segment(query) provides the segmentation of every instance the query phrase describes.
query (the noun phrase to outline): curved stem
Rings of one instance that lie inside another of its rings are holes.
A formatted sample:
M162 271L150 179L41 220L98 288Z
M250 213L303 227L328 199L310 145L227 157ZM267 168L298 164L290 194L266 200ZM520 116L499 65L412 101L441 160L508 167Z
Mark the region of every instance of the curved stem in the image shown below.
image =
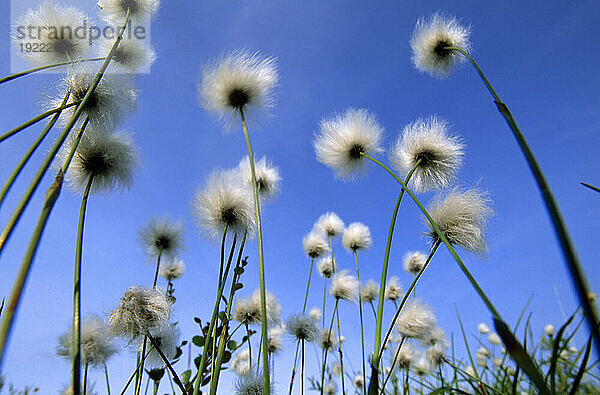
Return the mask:
M71 385L74 393L80 393L81 343L81 273L83 241L83 236L87 203L89 195L93 182L93 176L90 176L86 184L80 207L77 235L75 257L73 288L73 303L72 326L72 343L71 347L72 371ZM84 382L84 392L85 390L85 380ZM86 366L86 375L87 373L87 364Z
M0 143L16 134L21 131L54 114L59 113L68 108L78 105L81 102L77 101L72 103L64 104L58 107L47 111L14 128L8 132L0 136Z
M326 299L326 294L327 288L326 283L327 285L327 277L324 277L323 297L322 310L322 326L325 327L325 317Z
M33 154L48 134L60 116L62 110L55 113L50 121L34 142L13 171L0 192L0 207L1 207L9 191L22 170ZM68 90L61 104L61 107L66 104L70 95L70 91Z
M460 48L454 47L446 47L445 49L458 51L466 57L474 67L493 98L498 110L505 119L518 143L519 147L524 155L540 191L561 246L565 260L587 318L589 328L594 337L596 348L600 353L600 330L598 326L600 320L593 301L593 295L582 266L577 255L558 205L547 181L533 153L507 105L502 101L477 63L467 52Z
M155 273L152 287L155 288L157 284L159 271L162 254L162 248L159 252L157 259Z
M248 325L248 321L244 322L246 331L246 335L248 339L249 360L249 368L251 371L252 367L252 355L251 338L251 334Z
M86 395L87 391L87 386L88 368L88 364L86 364L84 370L83 390L83 395Z
M309 277L308 275L307 285L304 302L302 312L302 314L306 314L305 313L307 302L308 295L311 281L312 272L313 270L314 258L311 258L311 263L309 271Z
M385 390L386 385L393 373L394 368L397 362L397 359L401 350L401 348L406 338L406 337L403 336L399 344L394 357L392 364L390 368L390 372L384 380L382 386L382 391L386 391Z
M356 267L357 278L359 286L359 313L360 317L361 339L362 363L363 383L366 383L366 367L364 339L364 329L363 316L362 303L361 286L359 270L357 250L354 250L354 254ZM364 395L366 395L366 385L363 385L362 387Z
M68 61L56 63L48 65L41 66L20 72L4 77L0 79L0 84L2 84L21 77L34 73L48 69L62 66L67 65L76 64L93 61L97 61L104 60L104 57L96 57L98 58L93 58Z
M175 382L182 392L182 394L188 394L178 375L174 369L170 362L161 349L155 340L148 331L145 336L151 341L153 346L159 354L163 360L167 367Z
M266 291L264 269L263 244L262 237L262 231L258 191L253 154L251 143L244 115L243 109L239 109L242 121L243 130L248 152L251 172L256 219L259 262L260 291L261 295L261 310L262 348L268 350L267 318L266 299ZM265 353L263 357L264 395L270 395L270 371L268 353Z
M346 394L345 387L345 381L344 368L343 359L342 346L341 337L342 339L340 324L339 313L339 309L336 309L336 317L338 333L338 348L340 363L341 372L342 390L342 394Z
M329 351L329 347L323 347L323 360L321 372L321 395L323 395L324 385L324 380L326 365L327 356ZM331 342L331 334L335 317L337 312L339 299L336 299L336 301L331 320L328 332L327 344L328 346Z
M105 362L104 365L104 369L106 382L107 390L107 395L111 395L110 387L110 383L109 379L107 366Z

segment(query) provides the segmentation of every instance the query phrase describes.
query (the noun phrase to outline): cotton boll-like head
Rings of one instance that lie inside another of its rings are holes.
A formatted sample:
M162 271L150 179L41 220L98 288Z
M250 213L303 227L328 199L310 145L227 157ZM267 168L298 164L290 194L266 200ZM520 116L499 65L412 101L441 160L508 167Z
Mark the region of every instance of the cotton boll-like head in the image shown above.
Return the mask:
M83 193L90 178L93 178L90 193L109 192L115 189L128 189L133 182L133 172L138 163L138 154L129 136L122 134L111 134L99 133L89 129L83 135L77 146L75 153L69 166L65 178L70 187L79 193ZM58 153L54 167L61 168L72 150L73 144L77 143L75 138L71 137Z
M337 393L338 388L336 382L331 380L325 384L323 390L323 394L326 395L336 395Z
M361 288L361 301L364 303L369 303L373 302L378 299L379 293L379 285L373 280L368 280L366 284Z
M292 335L297 341L302 340L306 342L312 343L317 341L320 335L319 329L317 326L317 321L321 318L320 316L316 319L311 316L297 315L290 318L287 322L286 326L288 333Z
M250 369L248 372L238 377L235 384L234 390L236 395L260 395L264 394L264 381L262 372L256 372L255 369Z
M330 257L322 257L317 266L318 271L321 276L325 278L330 278L337 270L337 264L335 260Z
M355 276L349 274L348 270L343 270L334 274L332 279L332 283L330 287L330 294L339 300L344 300L352 302L357 301L358 295L359 283Z
M274 354L280 352L283 348L283 335L285 334L286 328L282 326L277 326L270 329L268 333L268 349L269 353Z
M249 349L244 349L244 350L237 352L232 360L230 367L239 376L245 375L250 371L249 358Z
M329 251L329 247L326 241L321 232L313 230L305 235L303 239L303 247L305 252L310 258L315 259L321 257L325 253Z
M344 223L341 219L336 213L332 212L328 212L321 215L318 219L314 226L318 230L323 233L328 237L334 237L342 233L344 229Z
M180 331L174 324L167 324L151 330L150 333L157 345L166 357L170 360L174 358L177 352L177 346L179 345ZM164 366L164 361L158 351L153 347L148 354L145 360L149 367L160 367ZM140 338L138 350L141 352L143 347L143 342Z
M246 323L249 325L260 324L262 315L261 310L261 300L260 289L256 289L250 297L245 299L239 299L233 311L233 316L235 320L241 323ZM268 291L266 293L266 300L267 322L269 326L279 324L281 320L281 306L273 294Z
M338 339L336 333L327 329L322 329L321 332L320 344L319 345L321 348L329 352L333 352L334 349L337 348L338 344Z
M148 21L158 10L160 4L160 0L99 0L98 4L102 17L108 21L122 25L125 21L128 11L130 20L138 22Z
M403 297L404 294L401 286L399 278L394 276L388 280L385 291L385 299L393 301L397 300Z
M124 37L117 48L109 65L108 71L112 73L135 74L139 72L148 71L155 61L157 57L153 48L142 40L127 38ZM114 44L114 40L107 39L103 39L99 45L98 53L99 57L106 57L111 50Z
M490 206L490 200L486 194L474 189L461 192L455 187L444 198L436 197L427 211L451 245L459 246L468 251L482 255L487 253L487 244L485 238L485 229L487 220L494 214ZM438 242L439 238L429 222L425 222L429 228L428 234L434 243Z
M199 97L200 105L207 110L215 113L222 119L233 121L239 113L243 112L245 116L249 113L270 108L273 104L273 89L277 83L278 76L274 57L263 57L259 52L251 53L247 51L236 51L225 55L221 58L203 67L201 82L199 86Z
M367 225L357 222L352 223L344 230L342 238L342 243L345 248L353 252L371 247L372 243L372 239L370 231Z
M140 336L144 336L150 330L167 325L172 309L172 305L164 292L155 288L148 288L132 286L125 293L116 309L109 314L108 321L108 327L111 332L115 334L124 336L130 339L134 339Z
M356 375L353 380L353 383L356 389L361 389L363 388L365 384L364 381L364 377L361 375Z
M401 345L401 348L397 355L397 365L399 369L408 369L413 362L419 357L419 353L411 343L406 342ZM397 350L392 353L395 355Z
M264 156L261 159L255 162L255 172L258 192L260 197L264 200L267 200L271 198L278 192L281 179L278 168L273 166ZM252 188L252 176L249 158L247 155L245 158L241 160L238 166L238 170L243 182L250 188Z
M193 205L193 213L198 221L200 228L215 239L220 239L226 227L228 233L233 233L242 236L246 233L250 238L253 234L255 227L254 205L252 191L242 184L236 174L230 171L216 170L209 177L206 187L195 194Z
M493 332L488 335L488 340L491 344L496 345L501 345L502 343L502 341L500 337L497 333Z
M428 347L425 351L425 357L427 360L428 364L432 369L436 369L445 362L446 352L446 347L440 344L436 344L436 345Z
M281 320L281 306L276 297L271 292L267 290L266 293L266 301L267 325L271 326L280 324ZM261 293L260 289L256 289L253 293L251 297L254 303L258 305L260 311L261 301Z
M480 334L486 334L490 333L490 329L488 325L482 322L479 325L478 323L477 329Z
M92 367L103 368L106 361L117 352L113 337L108 332L103 320L98 315L90 315L83 320L81 324L81 334L80 338L81 350L81 360L83 365ZM59 337L59 345L57 348L57 354L71 361L72 354L72 332L71 331Z
M428 306L423 303L418 299L412 299L404 306L400 315L397 321L396 328L398 329L399 333L406 337L420 339L425 339L436 326L436 319L433 313Z
M320 309L317 307L312 307L308 314L310 318L317 322L322 319L322 314L321 309Z
M424 347L439 345L445 349L449 346L448 340L444 331L444 330L437 326L432 328L425 338L420 339L421 343Z
M168 281L172 281L181 277L185 272L185 264L180 258L174 258L166 262L161 263L159 275Z
M427 256L421 252L409 252L403 256L403 268L406 272L411 274L416 275L421 271L425 264Z
M405 127L390 152L390 160L393 167L405 175L415 168L409 183L416 192L424 192L448 186L455 177L462 162L464 146L459 138L448 135L448 126L446 122L433 116L426 119L419 119Z
M544 332L547 336L551 337L554 335L555 331L555 329L553 325L551 324L547 324L544 328Z
M336 177L344 180L355 179L365 168L365 158L360 154L374 155L381 151L380 145L382 137L383 129L378 123L374 115L370 114L367 110L350 108L342 115L338 115L333 119L321 121L319 134L314 139L314 145L318 161L333 169Z
M183 224L179 221L173 222L167 218L160 219L152 218L145 226L140 229L139 234L140 240L146 249L146 253L151 257L155 257L160 254L164 257L171 258L175 257L183 247Z
M17 52L26 59L38 65L46 65L80 59L84 58L89 49L88 37L82 37L81 33L76 34L76 28L87 27L90 20L88 16L76 8L59 6L51 2L45 1L36 9L31 9L17 20L15 31L19 27L29 27L34 30L27 35L15 33L14 44L21 49ZM23 51L20 46L27 47L39 50Z
M448 47L454 47L469 52L471 45L469 41L470 27L461 25L457 19L453 17L447 17L436 13L430 19L420 18L417 22L410 43L413 52L412 59L415 66L420 72L425 72L436 78L445 78L451 73L455 65L466 61L465 57L459 51L446 49Z

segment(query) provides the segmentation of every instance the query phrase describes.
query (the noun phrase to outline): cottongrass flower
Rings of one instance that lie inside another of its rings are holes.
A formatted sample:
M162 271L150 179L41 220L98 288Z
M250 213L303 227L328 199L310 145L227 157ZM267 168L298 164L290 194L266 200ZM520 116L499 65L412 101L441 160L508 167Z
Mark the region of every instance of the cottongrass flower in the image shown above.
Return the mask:
M401 369L408 369L413 362L419 357L419 353L414 346L410 343L403 343L399 351L396 350L397 354L396 361L396 365ZM396 353L393 354L396 355Z
M168 325L163 325L149 331L157 345L170 362L175 357L179 343L180 331L174 324L166 324ZM157 350L153 347L146 358L145 363L151 367L161 367L165 365L164 361ZM143 344L140 340L138 351L142 352Z
M287 329L283 326L277 326L270 329L268 333L268 351L272 354L277 353L283 349L283 336Z
M445 49L447 47L455 47L463 49L465 51L469 51L471 45L469 41L470 30L470 26L462 26L456 18L452 17L447 17L436 13L428 20L424 18L420 18L417 22L410 43L413 52L412 59L416 68L421 72L425 72L436 78L445 78L450 74L454 66L465 61L463 55L457 51Z
M321 318L320 313L318 319L312 316L298 315L292 317L287 321L286 328L289 334L291 334L296 340L301 341L312 343L317 341L320 334L319 329L317 326L317 321Z
M233 317L236 321L250 325L261 323L261 298L260 289L256 289L249 298L243 299L239 299L233 311ZM278 324L281 320L281 307L275 296L270 292L266 290L266 307L267 323L269 326Z
M349 108L343 115L338 115L332 119L321 121L319 134L315 138L313 143L318 161L333 169L336 177L344 180L355 179L365 168L363 153L371 156L381 151L380 146L383 130L374 116L364 109Z
M450 244L459 246L466 250L476 254L485 255L487 251L487 244L485 238L485 228L487 220L494 214L490 206L490 200L486 194L474 189L461 192L455 187L442 200L439 196L433 201L428 210L430 215ZM428 234L434 244L441 240L429 222L425 222L429 228Z
M399 278L393 275L389 280L386 286L385 293L385 300L395 301L402 298L404 294L402 288L399 283Z
M331 372L333 376L338 377L340 376L342 372L342 368L340 363L338 362L333 362L331 366Z
M98 315L90 315L82 321L80 342L81 346L81 361L84 366L102 368L107 360L117 352L113 337L108 332L103 320ZM72 356L72 330L64 334L59 337L59 345L57 348L57 355L64 357L70 361Z
M502 367L503 363L503 362L502 358L495 357L492 362L495 367L500 368Z
M179 278L185 273L185 264L180 258L174 258L170 260L161 264L159 275L165 279L170 282Z
M317 229L323 233L328 237L334 237L342 233L344 229L344 223L340 217L336 213L332 212L328 212L321 215L315 224L315 229Z
M37 34L33 35L20 34L15 31L14 42L17 47L24 46L38 47L39 51L28 51L18 50L19 54L28 60L38 65L46 65L80 59L85 56L89 48L87 38L75 33L77 28L86 26L89 21L89 17L75 7L62 7L51 2L45 1L36 9L31 9L17 20L16 26L37 28Z
M379 285L373 280L368 280L366 284L361 288L361 301L364 303L371 303L377 299L379 294Z
M393 167L406 175L414 168L414 172L411 177L409 183L416 192L424 192L446 187L454 178L462 162L464 146L459 138L447 135L448 123L433 116L426 119L419 119L405 126L400 137L396 141L390 153L390 160Z
M403 260L403 268L406 272L411 274L416 275L421 271L424 266L426 262L427 256L421 252L409 252L404 255Z
M324 254L329 251L329 247L321 232L313 230L304 236L303 241L303 248L305 252L311 259L315 259L320 257Z
M330 380L324 385L323 392L324 395L333 395L337 394L337 390L338 390L337 384L333 381Z
M266 200L273 197L278 192L281 179L278 168L273 166L265 157L263 157L257 161L255 159L255 171L258 194L262 199ZM243 182L251 189L252 187L252 177L249 157L247 156L241 160L238 166L238 170Z
M198 221L200 228L206 232L214 238L218 238L223 234L225 227L230 232L241 236L245 234L252 237L255 227L254 205L252 191L240 184L235 174L230 171L216 170L209 177L205 188L198 191L194 197L193 212Z
M553 325L551 324L547 324L544 328L544 332L547 336L551 337L554 335L555 331L555 329Z
M240 376L236 381L234 389L236 395L262 395L264 392L264 381L262 372L255 372L254 369L250 369L247 373Z
M161 256L171 258L175 257L183 247L183 224L179 221L173 222L167 218L160 219L152 218L145 226L140 229L139 234L139 238L146 249L146 253L151 257Z
M482 322L479 325L478 323L477 329L480 334L486 334L490 333L490 329L488 325Z
M317 322L322 319L322 314L321 309L317 307L312 307L308 314L309 316L309 317Z
M419 358L412 366L413 371L417 376L422 377L428 372L429 368L427 362L424 358Z
M336 333L327 329L322 329L321 331L321 335L320 342L319 346L323 349L330 352L336 349L338 345L338 339Z
M249 359L249 349L245 349L236 353L229 367L234 371L235 371L238 376L246 375L250 370Z
M440 344L436 344L427 348L425 351L425 357L430 368L432 369L436 369L445 362L446 352L446 347Z
M65 177L68 184L74 191L83 194L90 179L93 178L90 193L109 192L115 189L127 189L131 186L133 179L133 172L138 163L138 154L128 135L122 134L105 134L90 130L81 137ZM54 168L61 168L66 161L76 141L72 136L58 153Z
M363 376L359 374L354 377L353 382L354 386L358 389L362 389L364 386L365 385Z
M148 331L167 325L171 314L172 305L164 292L155 288L148 288L132 286L125 293L116 309L109 314L108 321L108 327L110 332L127 337L131 339L146 335Z
M348 270L343 270L334 274L332 279L332 283L330 287L330 294L338 300L344 300L352 302L356 301L358 298L359 283L355 276L351 275Z
M121 24L124 23L127 12L129 11L130 19L139 22L147 21L157 12L160 4L159 0L98 0L98 6L102 15L108 21Z
M420 299L412 299L404 306L401 313L398 318L396 327L400 334L405 337L420 339L425 339L431 333L432 329L436 327L436 320L435 316L428 306L422 303Z
M421 339L421 344L424 346L432 346L439 345L443 348L447 348L449 345L447 337L443 329L437 326L432 328L425 338Z
M249 111L268 109L273 105L272 91L278 80L275 59L271 57L263 57L259 52L253 53L246 51L234 51L224 56L203 68L199 94L200 105L207 110L215 113L222 119L233 121L241 111L246 115Z
M143 71L147 71L154 63L157 57L153 48L141 40L128 38L124 37L117 48L111 61L109 71L119 73L134 74ZM105 39L100 42L98 53L99 57L104 57L108 55L114 44L114 40Z
M104 75L94 90L83 109L80 119L89 118L89 126L99 131L112 132L115 128L125 117L136 109L136 103L137 91L133 89L131 79L128 75ZM50 110L61 106L66 91L70 91L69 103L79 102L83 99L91 87L96 73L85 67L83 70L71 73L58 82L58 94L47 103ZM73 106L63 110L60 120L64 125L72 117L78 106Z
M330 278L337 270L337 263L334 258L333 260L331 257L322 257L317 266L318 271L321 276L325 278Z
M372 239L369 227L363 224L358 222L352 223L344 230L342 238L342 243L344 247L352 252L371 247L372 243Z
M495 333L490 333L488 336L488 340L491 344L496 345L501 345L502 343L500 336L498 334L494 332Z
M490 355L490 354L489 350L484 347L480 347L476 353L476 355L477 365L481 367L485 367L487 366L487 362Z
M470 376L474 378L476 377L476 375L474 367L471 365L470 365L465 368L465 373Z

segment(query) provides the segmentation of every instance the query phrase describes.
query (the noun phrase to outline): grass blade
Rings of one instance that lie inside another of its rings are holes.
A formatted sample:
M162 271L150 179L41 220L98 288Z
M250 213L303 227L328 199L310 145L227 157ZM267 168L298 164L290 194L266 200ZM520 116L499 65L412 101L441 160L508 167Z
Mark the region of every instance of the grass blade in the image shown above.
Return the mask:
M580 368L572 384L572 387L569 395L574 395L582 379L585 372L587 363L591 352L593 336L590 336L586 347L585 354L582 360Z

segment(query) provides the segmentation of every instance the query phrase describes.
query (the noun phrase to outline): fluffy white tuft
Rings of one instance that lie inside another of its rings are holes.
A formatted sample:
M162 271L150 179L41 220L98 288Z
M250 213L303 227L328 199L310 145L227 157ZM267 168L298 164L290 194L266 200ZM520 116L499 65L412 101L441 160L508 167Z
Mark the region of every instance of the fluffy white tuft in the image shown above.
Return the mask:
M304 236L303 241L303 247L305 252L310 258L315 259L321 257L325 253L329 251L329 247L321 232L313 230Z
M436 327L436 319L433 313L428 306L423 303L418 299L412 299L404 306L396 324L397 329L402 336L419 339L425 339L431 333L432 329Z
M500 337L497 333L493 332L488 335L488 340L491 344L496 345L501 345L502 343L502 341Z
M421 271L425 264L427 258L425 254L418 252L409 252L404 255L403 260L403 268L406 272L411 274L416 275Z
M158 10L160 4L160 0L98 0L98 6L102 15L108 21L120 24L124 23L127 12L129 10L131 20L139 22L148 21Z
M364 170L365 160L361 153L373 155L381 151L380 145L382 137L383 129L378 123L374 115L363 109L350 108L342 115L338 115L333 119L321 121L319 134L314 138L314 144L317 160L333 169L337 178L345 180L354 179Z
M278 192L281 179L278 168L273 166L264 156L261 159L255 162L255 172L259 196L264 200L271 198ZM247 156L239 162L238 168L242 181L248 188L252 189L252 177L249 157Z
M160 349L170 362L174 358L177 352L177 346L179 345L180 331L174 324L167 324L151 330L150 333ZM145 360L149 367L163 367L165 364L159 352L153 347L149 353ZM138 349L141 353L143 346L143 341L139 340Z
M321 309L320 309L317 307L312 307L308 314L310 318L314 319L313 320L318 322L322 318L322 314Z
M83 365L89 365L90 367L103 368L106 361L117 352L113 337L108 332L103 320L98 315L90 315L81 322L81 361ZM72 354L72 330L64 334L59 337L59 345L57 348L57 355L64 357L70 361Z
M326 395L333 395L337 394L338 387L335 381L330 380L324 385L323 390L323 394Z
M486 334L490 333L490 329L488 325L482 322L479 325L478 323L477 329L480 334Z
M361 289L361 301L364 303L370 303L378 299L379 291L379 285L373 279L367 281L367 282Z
M157 57L156 53L152 47L141 40L126 38L122 38L124 39L120 42L108 68L108 72L116 73L131 74L148 71L155 61ZM98 53L99 57L106 57L112 48L115 40L103 39L98 46Z
M282 325L280 325L270 329L268 333L268 349L269 353L274 354L280 352L283 348L283 336L286 332L286 328Z
M334 237L338 235L343 232L344 228L344 223L341 219L336 213L332 212L328 212L321 215L315 224L315 228L323 233L329 237Z
M173 222L167 217L161 219L151 218L139 231L139 236L141 243L145 246L148 257L157 257L160 253L162 257L170 258L175 257L183 247L183 225L181 221Z
M247 323L248 325L259 324L261 323L261 298L260 289L256 289L249 298L243 299L239 299L233 311L233 316L235 320L241 323ZM281 321L281 307L275 296L270 292L266 290L266 300L267 324L270 326L279 324Z
M249 351L247 348L243 350L236 353L231 363L230 367L238 376L242 376L246 374L250 371L249 358Z
M185 272L185 265L183 261L179 258L172 258L172 259L161 264L160 271L159 275L169 281L175 280L181 277Z
M385 299L395 301L403 297L404 294L401 286L399 278L394 276L388 280L385 291Z
M288 332L298 340L303 340L306 342L312 343L317 341L320 334L319 329L317 326L317 321L321 318L319 313L318 319L312 316L298 315L291 317L287 322L286 327Z
M353 380L353 383L356 389L362 389L364 386L365 385L363 376L361 375L356 375Z
M353 302L357 300L359 291L359 283L355 276L349 274L348 270L343 270L334 274L332 279L332 283L330 287L330 294L339 300L344 300Z
M554 335L555 331L555 329L553 325L552 324L548 324L544 326L544 332L547 336L551 337Z
M329 278L336 272L337 268L337 264L335 260L330 257L322 257L317 266L318 271L321 276L325 278Z
M402 346L398 352L397 348L393 353L395 356L397 352L396 362L397 360L397 365L399 369L405 369L409 368L412 363L419 357L419 353L416 349L411 343L406 342L400 345Z
M343 232L342 241L343 246L347 249L354 252L361 249L365 249L371 247L372 243L372 239L369 227L363 224L358 222L354 222L349 225Z
M330 331L326 329L322 329L321 332L320 344L319 344L321 348L329 352L332 352L337 348L338 344L338 339L336 333L332 331Z

